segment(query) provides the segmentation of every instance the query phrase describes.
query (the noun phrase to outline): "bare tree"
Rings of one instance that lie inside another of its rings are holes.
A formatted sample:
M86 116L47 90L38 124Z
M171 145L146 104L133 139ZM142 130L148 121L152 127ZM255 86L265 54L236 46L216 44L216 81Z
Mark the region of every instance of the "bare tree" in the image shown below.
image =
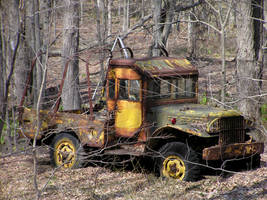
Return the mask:
M0 136L1 136L5 120L8 115L6 115L8 108L8 99L9 91L12 79L14 72L20 42L21 34L21 25L19 19L18 11L19 5L17 1L10 1L10 2L3 4L0 1L1 11L1 40L1 54L0 58L1 62L1 79L2 77L0 90L1 94L0 103L0 118L1 116L0 123Z
M129 18L130 10L130 1L128 0L123 0L123 25L122 30L123 32L127 31L130 25L130 16Z
M3 48L2 41L2 31L0 31L0 139L2 135L2 131L4 124L5 112L4 108L6 105L5 106L4 91L5 93L4 88L5 72L4 65L5 67L3 60L3 51L2 46ZM0 15L0 25L2 28L2 19Z
M149 55L152 56L159 56L160 54L160 48L159 50L160 44L160 33L161 25L160 27L161 11L161 0L155 0L152 5L153 13L153 19L154 23L153 32L153 38L154 40L152 46L151 45Z
M103 2L100 4L95 1L95 11L97 19L96 22L96 26L97 30L96 35L99 49L100 49L99 57L100 67L101 75L100 73L101 81L104 80L105 75L104 66L104 59L105 55L103 50L104 44L105 46L107 36L106 23L105 12L106 14L105 8L105 4L104 0L99 0Z
M179 13L179 12L187 10L199 5L204 1L200 0L196 2L185 2L184 6L184 2L180 1L170 0L164 1L160 0L156 0L152 2L153 18L154 22L153 31L153 42L151 46L150 45L149 53L147 53L151 56L159 56L163 53L160 50L160 48L166 48L168 38L171 32L172 25L174 16L174 13Z
M112 6L113 0L109 0L108 2L107 11L108 15L107 13L108 17L107 30L107 35L110 36L111 36L112 32Z
M265 21L263 29L263 57L264 55L263 64L263 68L265 68L266 70L267 66L267 22L266 24L267 20L267 0L265 0L264 3L264 21Z
M227 8L226 14L224 16L223 11L223 7L220 1L217 5L218 8L214 7L212 3L207 0L205 0L205 1L217 16L219 19L219 28L217 28L214 26L210 24L205 24L212 28L217 32L220 34L220 39L221 43L220 48L221 46L221 59L222 63L221 68L221 102L223 107L225 104L226 84L226 73L225 54L225 34L226 28L232 7L233 0L230 0L230 2Z
M64 110L73 110L80 109L81 100L80 98L79 91L78 86L79 88L79 63L78 59L79 37L80 4L79 0L64 0L63 3L65 9L64 16L63 44L62 49L62 69L67 64L69 65L67 75L63 89L62 99L63 105Z
M238 15L237 26L238 32L237 43L238 47L237 60L237 87L239 99L240 100L238 106L240 111L247 117L254 121L258 120L260 116L259 107L259 100L261 85L259 79L261 78L262 68L263 67L261 58L260 54L261 46L261 39L260 35L261 31L261 25L263 0L250 0L240 2L237 6Z
M196 38L195 27L195 23L191 21L194 21L194 9L193 7L191 12L189 12L188 17L188 36L187 47L187 51L189 55L189 57L195 57L196 55ZM193 2L195 1L191 0L191 4L195 3Z

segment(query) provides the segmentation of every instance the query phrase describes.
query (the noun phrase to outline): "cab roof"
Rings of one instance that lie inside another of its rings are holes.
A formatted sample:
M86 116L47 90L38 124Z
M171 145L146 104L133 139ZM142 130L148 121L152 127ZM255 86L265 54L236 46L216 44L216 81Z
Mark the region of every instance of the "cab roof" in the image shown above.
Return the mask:
M129 58L111 59L109 65L110 63L110 67L129 67L133 68L137 71L146 75L153 76L151 77L165 76L186 75L191 75L198 74L198 71L196 67L191 64L188 60L183 58L161 57L151 57L149 58L137 59Z

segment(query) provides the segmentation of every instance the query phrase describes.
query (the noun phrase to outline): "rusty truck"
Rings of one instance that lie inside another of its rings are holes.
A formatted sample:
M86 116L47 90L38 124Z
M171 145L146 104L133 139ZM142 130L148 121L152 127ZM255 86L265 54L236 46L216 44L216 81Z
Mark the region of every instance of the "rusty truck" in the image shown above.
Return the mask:
M83 162L81 155L85 148L99 149L101 154L112 155L127 155L142 156L151 160L156 170L161 176L188 181L198 178L200 171L200 165L204 165L210 161L223 161L229 159L252 157L253 162L259 163L260 154L264 151L264 143L260 140L259 133L244 118L240 112L201 104L198 103L198 69L185 58L175 58L164 56L138 59L131 56L119 58L111 58L108 63L103 95L95 106L89 98L90 105L87 110L72 111L42 110L38 113L40 120L38 132L36 133L38 125L36 120L37 116L36 110L25 107L22 107L20 114L20 122L21 126L20 135L33 139L36 135L37 141L43 141L51 146L51 161L56 167L73 168L82 166ZM128 50L124 46L123 51ZM89 92L90 99L90 87Z

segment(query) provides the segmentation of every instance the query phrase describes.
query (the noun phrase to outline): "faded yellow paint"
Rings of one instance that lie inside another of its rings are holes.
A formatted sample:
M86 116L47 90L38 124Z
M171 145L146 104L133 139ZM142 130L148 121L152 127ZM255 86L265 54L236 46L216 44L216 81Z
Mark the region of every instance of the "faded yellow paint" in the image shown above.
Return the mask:
M117 105L118 109L115 116L115 127L116 131L119 135L128 136L132 136L133 133L134 135L134 131L138 130L140 127L142 123L142 119L141 102L133 102L121 100L119 101L117 101ZM122 130L127 132L123 132L119 130Z
M235 110L223 110L225 111L211 112L209 113L209 117L229 117L240 116L241 114Z
M245 143L239 143L231 144L224 146L218 146L220 145L209 147L204 149L202 153L202 158L205 160L211 160L228 159L240 157L249 156L263 153L264 149L264 143L260 142L258 143L253 143L249 144Z
M63 122L64 121L60 119L56 119L55 122L58 124L62 124Z
M164 61L170 66L173 68L175 67L169 60L165 59Z
M173 61L179 66L185 68L191 68L190 63L188 60L184 59L178 59L180 60L176 59Z
M218 128L215 130L211 130L212 127L213 129L215 124L219 119L220 118L216 118L214 119L210 122L207 124L206 132L207 130L207 132L211 132L218 131L216 130L219 129L219 127L214 127L216 128Z
M186 59L184 59L184 62L189 65L192 64Z
M188 110L184 113L189 114L195 114L197 112L194 110Z
M98 141L98 143L104 144L104 135L105 137L104 133L104 129L100 134L100 135L97 141Z
M113 69L109 71L108 74L108 79L115 79L116 75L116 73L114 69Z
M62 139L58 141L55 145L54 158L56 165L57 166L62 166L65 168L72 168L74 165L77 159L76 150L77 152L77 150L73 142L68 138L62 138Z
M193 135L201 136L201 133L199 132L194 131L191 129L184 129L184 131Z
M169 125L169 123L166 127L162 127L156 130L155 132L161 132L159 131L167 127L170 127L178 130L184 132L194 135L199 136L203 135L202 134L201 132L197 132L191 129L180 127L182 126L177 125L173 126L175 125Z
M162 175L165 177L172 178L176 179L183 180L184 176L185 176L186 170L185 164L182 159L178 156L174 155L170 155L163 161L163 165L161 171Z
M141 79L141 77L137 72L130 68L117 68L113 69L113 70L115 74L115 77L111 77L113 78L124 79L132 80Z
M41 127L41 131L47 129L48 127L48 123L46 121L42 121ZM36 128L37 130L37 127Z

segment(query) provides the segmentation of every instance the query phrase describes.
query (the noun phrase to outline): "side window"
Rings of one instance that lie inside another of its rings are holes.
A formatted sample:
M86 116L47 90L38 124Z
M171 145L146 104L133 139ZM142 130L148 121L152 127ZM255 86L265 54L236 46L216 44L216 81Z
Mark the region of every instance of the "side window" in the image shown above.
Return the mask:
M177 76L175 77L162 78L156 79L158 80L154 79L149 80L148 85L148 93L147 91L148 96L147 97L152 100L159 99L175 99L192 98L196 96L196 85L197 77L195 76Z
M109 90L108 97L111 99L115 99L115 79L109 79L108 82L108 92Z
M128 80L119 80L119 96L118 96L120 100L127 100L128 98Z
M140 101L140 95L141 85L141 81L139 80L128 80L120 79L119 82L119 94L118 98L121 100L139 101Z
M161 81L160 94L161 94L160 98L170 98L171 96L171 82L170 84L171 79L162 79Z
M194 82L192 77L188 78L186 80L186 87L185 91L186 89L186 93L185 96L188 97L194 97L195 95L195 91L193 90L194 88Z
M160 80L156 79L150 79L148 82L147 98L150 99L155 99L160 98Z
M186 79L184 77L180 77L181 78L178 78L177 92L177 96L176 96L177 98L181 97L185 97L185 91Z
M129 95L129 99L133 101L140 101L140 95L141 85L140 80L130 80L130 88Z
M192 77L182 77L178 79L178 93L177 97L179 98L180 97L195 97L195 91L196 93L195 89L196 85L195 87L195 79Z

